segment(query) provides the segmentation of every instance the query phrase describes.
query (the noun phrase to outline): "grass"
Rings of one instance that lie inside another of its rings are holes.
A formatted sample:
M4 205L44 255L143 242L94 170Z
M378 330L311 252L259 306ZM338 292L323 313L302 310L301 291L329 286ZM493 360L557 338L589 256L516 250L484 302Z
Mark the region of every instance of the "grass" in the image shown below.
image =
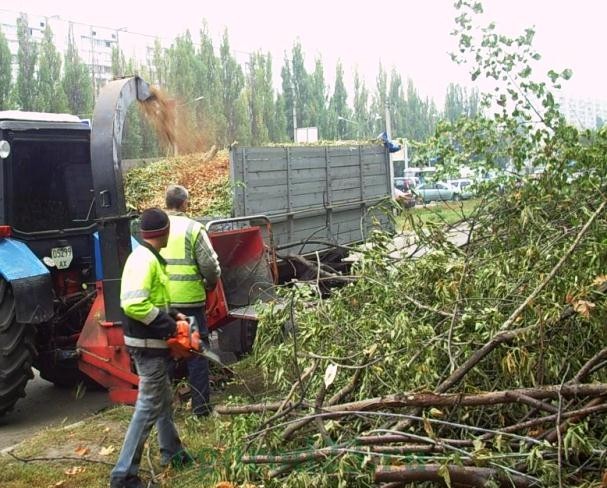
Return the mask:
M117 455L131 411L130 407L116 407L68 427L43 430L37 435L19 445L12 453L22 459L43 458L39 461L21 462L7 455L0 458L0 486L8 488L55 487L78 487L83 486L98 487L107 486L111 467ZM114 447L114 453L104 456L100 455L101 449Z
M19 445L11 453L23 460L6 455L0 456L0 486L4 488L30 488L34 487L67 488L85 487L98 488L109 486L109 473L116 462L134 407L124 406L115 406L72 426L44 430ZM229 466L238 461L229 447L225 433L232 430L231 418L215 416L199 419L191 415L185 405L175 405L175 421L184 445L199 462L196 466L179 470L170 468L163 471L160 467L160 459L156 433L152 432L142 459L141 474L145 481L150 481L153 472L162 487L214 487L224 480ZM244 360L235 367L243 375L225 386L224 390L213 394L213 402L222 403L231 395L244 394L241 379L258 395L266 391L259 374L249 365L250 361ZM222 486L236 487L241 485L228 483Z
M396 217L396 227L397 231L404 231L411 230L410 223L408 217L410 216L417 220L422 224L433 223L443 223L446 225L453 224L471 215L476 208L479 202L476 198L471 200L440 202L424 205L419 204L412 208L403 210L401 214Z

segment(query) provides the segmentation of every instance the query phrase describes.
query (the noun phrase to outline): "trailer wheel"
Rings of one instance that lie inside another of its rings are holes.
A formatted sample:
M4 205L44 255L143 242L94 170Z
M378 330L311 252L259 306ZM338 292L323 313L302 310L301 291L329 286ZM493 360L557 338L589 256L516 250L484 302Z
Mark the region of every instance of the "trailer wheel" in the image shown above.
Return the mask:
M235 319L222 326L217 332L218 343L214 345L211 339L211 347L215 347L220 351L224 353L233 355L229 362L243 358L252 351L257 331L257 320Z
M241 349L237 355L239 359L247 355L252 351L256 335L257 329L257 321L251 320L242 320L240 325L241 329Z
M33 341L35 331L32 325L17 323L15 313L15 301L11 287L4 279L0 278L0 416L13 409L16 402L25 395L25 387L28 381L33 377L32 366L36 351Z

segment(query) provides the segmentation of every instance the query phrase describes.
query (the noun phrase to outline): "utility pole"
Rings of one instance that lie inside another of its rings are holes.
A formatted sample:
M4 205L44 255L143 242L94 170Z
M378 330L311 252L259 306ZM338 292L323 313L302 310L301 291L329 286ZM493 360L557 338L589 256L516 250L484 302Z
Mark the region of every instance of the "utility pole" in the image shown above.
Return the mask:
M390 107L389 100L385 100L385 128L387 139L390 140L391 138L391 128ZM392 153L388 154L389 167L389 171L390 185L392 194L392 198L395 198L395 187L393 183L394 179L394 166L392 157Z
M295 144L297 141L297 105L294 88L292 85L293 112L293 138Z
M390 109L390 105L388 100L386 100L385 103L385 128L386 134L389 140L391 137L391 122Z

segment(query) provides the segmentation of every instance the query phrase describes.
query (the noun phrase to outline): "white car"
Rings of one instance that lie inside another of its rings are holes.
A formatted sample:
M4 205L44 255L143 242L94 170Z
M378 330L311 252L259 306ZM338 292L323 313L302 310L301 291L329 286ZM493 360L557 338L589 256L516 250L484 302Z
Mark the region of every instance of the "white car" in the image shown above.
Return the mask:
M415 188L414 192L423 203L428 203L434 201L439 201L460 200L459 190L446 182L424 182Z
M474 195L473 191L471 190L473 183L472 179L464 178L454 179L446 181L453 187L456 188L458 192L461 199L468 199L473 197Z

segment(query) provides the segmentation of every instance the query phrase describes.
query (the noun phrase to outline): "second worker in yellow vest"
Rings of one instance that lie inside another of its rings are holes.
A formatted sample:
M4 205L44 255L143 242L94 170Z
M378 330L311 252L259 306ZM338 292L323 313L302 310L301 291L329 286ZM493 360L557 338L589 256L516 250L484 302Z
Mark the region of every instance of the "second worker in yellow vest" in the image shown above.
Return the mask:
M186 216L188 205L188 191L181 185L170 185L166 191L166 208L169 215L171 230L167 246L160 251L167 264L166 268L169 278L169 289L171 305L185 315L195 317L200 326L201 335L205 341L208 335L204 310L206 298L206 290L212 290L220 279L221 272L217 256L213 249L209 238L202 224ZM188 375L192 396L192 410L194 414L201 416L207 415L211 412L208 359L199 356L194 356L187 361Z

